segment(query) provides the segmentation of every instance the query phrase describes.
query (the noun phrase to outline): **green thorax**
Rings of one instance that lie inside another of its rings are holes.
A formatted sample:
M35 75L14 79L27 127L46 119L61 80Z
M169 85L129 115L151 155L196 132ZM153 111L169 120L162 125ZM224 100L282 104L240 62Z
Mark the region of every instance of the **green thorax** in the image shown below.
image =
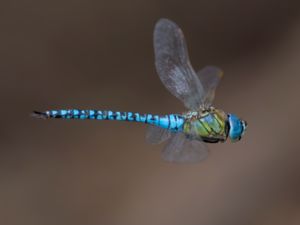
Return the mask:
M199 111L194 111L188 112L184 114L185 122L183 126L183 132L190 137L208 142L214 142L225 141L228 133L227 116L222 110L211 108L208 109Z

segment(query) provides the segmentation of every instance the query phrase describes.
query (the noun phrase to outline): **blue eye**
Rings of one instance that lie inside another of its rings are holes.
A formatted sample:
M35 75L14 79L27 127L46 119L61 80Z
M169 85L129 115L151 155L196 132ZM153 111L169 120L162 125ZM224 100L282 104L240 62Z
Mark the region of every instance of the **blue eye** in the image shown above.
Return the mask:
M240 140L242 135L244 131L244 127L242 122L237 116L233 114L229 114L228 116L229 126L230 124L229 133L230 140L234 142Z

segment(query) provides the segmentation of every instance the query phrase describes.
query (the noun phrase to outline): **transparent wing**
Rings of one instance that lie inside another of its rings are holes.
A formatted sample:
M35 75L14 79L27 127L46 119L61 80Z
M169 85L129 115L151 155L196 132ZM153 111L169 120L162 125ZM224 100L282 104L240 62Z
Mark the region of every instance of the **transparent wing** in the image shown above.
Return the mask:
M207 145L203 142L195 140L190 140L186 138L185 134L181 133L176 133L170 140L162 151L161 154L163 159L170 162L187 163L187 162L192 163L198 162L207 158L208 154L208 150Z
M214 66L206 66L197 73L203 87L204 91L204 103L206 106L210 106L212 103L214 99L215 93L215 91L223 75L223 71L220 69Z
M179 27L173 22L167 19L160 19L157 23L154 30L154 41L155 63L157 72L161 80L167 89L175 96L183 102L186 107L196 111L203 102L204 90L200 81L197 75L193 69L189 61L188 53L183 33Z
M170 130L165 129L155 126L150 125L147 127L146 136L146 141L151 144L158 144L163 142L171 137L171 133Z

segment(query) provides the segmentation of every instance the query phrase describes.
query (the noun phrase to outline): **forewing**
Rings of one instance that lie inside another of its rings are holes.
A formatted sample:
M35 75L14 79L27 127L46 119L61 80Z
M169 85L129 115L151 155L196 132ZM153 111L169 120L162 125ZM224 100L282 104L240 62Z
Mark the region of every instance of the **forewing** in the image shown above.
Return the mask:
M203 87L204 91L204 95L203 100L204 98L204 103L206 106L210 106L212 103L214 99L215 93L215 91L223 75L223 71L217 67L213 66L206 66L197 73Z
M186 138L185 134L181 133L178 133L173 136L162 151L161 154L163 159L170 162L185 163L194 163L198 162L207 158L208 154L208 150L207 145L203 142L195 140L190 140Z
M157 23L154 30L154 41L155 63L157 72L161 80L167 89L175 96L183 102L186 107L196 111L203 102L204 90L197 75L190 64L185 39L182 31L175 23L167 19L160 19Z
M150 125L147 127L146 136L146 141L151 144L157 144L161 143L165 141L171 137L171 133L170 130L164 129L156 126Z

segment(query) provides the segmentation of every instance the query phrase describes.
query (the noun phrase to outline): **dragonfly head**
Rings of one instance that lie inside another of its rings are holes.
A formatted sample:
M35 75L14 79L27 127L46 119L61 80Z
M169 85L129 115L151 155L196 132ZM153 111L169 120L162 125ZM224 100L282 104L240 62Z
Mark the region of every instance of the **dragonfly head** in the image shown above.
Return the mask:
M247 122L243 120L242 120L235 115L233 114L228 114L229 130L229 137L232 142L235 142L240 140L244 134L246 130L247 126Z

